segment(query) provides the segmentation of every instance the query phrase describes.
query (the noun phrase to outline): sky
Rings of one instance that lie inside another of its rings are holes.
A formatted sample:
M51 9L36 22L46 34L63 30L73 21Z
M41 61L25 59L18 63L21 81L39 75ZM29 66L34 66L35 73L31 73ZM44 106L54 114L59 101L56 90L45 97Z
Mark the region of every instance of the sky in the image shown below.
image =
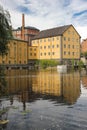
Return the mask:
M0 0L0 5L6 10L8 10L11 16L11 20L13 28L16 29L16 28L21 26L22 24L22 13L26 14L25 15L25 25L28 26L32 26L38 28L39 30L43 30L60 26L72 24L80 35L82 40L86 38L87 38L87 0Z

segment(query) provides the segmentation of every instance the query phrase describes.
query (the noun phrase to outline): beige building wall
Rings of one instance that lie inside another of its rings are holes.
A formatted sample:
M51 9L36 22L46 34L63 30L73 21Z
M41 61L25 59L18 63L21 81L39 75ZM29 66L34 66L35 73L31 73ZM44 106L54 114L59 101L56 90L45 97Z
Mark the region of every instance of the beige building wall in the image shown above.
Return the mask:
M62 39L62 58L65 59L80 59L80 37L76 30L75 30L73 26L69 27L64 33Z
M61 44L60 46L61 41L60 43L61 37L62 36L54 36L56 37L52 37L44 38L36 40L32 40L32 46L38 46L38 49L39 59L60 59L60 48Z
M38 46L28 46L28 60L36 60L40 57L37 56L39 56L38 51Z
M8 50L7 55L1 56L0 57L0 64L27 64L27 42L21 40L17 40L13 39L15 40L10 40L8 44Z

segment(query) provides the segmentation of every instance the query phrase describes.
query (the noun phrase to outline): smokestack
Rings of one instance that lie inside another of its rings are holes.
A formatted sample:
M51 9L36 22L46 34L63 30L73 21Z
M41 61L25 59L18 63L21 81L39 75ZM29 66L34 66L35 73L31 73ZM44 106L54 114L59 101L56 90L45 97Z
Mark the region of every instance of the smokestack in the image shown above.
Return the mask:
M25 22L24 14L22 14L22 40L25 40L24 32Z

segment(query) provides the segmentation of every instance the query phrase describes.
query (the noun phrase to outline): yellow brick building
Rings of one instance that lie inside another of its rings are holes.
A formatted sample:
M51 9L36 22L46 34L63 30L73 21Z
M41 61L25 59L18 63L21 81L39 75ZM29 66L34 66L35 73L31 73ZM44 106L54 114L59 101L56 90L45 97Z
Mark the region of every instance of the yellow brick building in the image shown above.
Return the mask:
M71 63L74 58L75 63L77 63L80 59L80 36L76 30L73 26L74 25L65 25L67 26L63 26L54 28L41 31L31 40L31 46L28 45L28 42L24 41L25 40L14 39L10 40L8 44L9 50L8 49L8 54L2 57L1 55L0 58L0 64L11 65L25 65L29 63L35 63L36 60L40 60L47 59L47 60L51 59L59 61L63 63L64 64Z
M7 55L1 56L0 57L0 64L11 65L26 64L27 64L28 59L27 61L28 57L27 54L28 50L28 46L26 41L15 39L11 39L13 40L9 40L8 46L8 50Z
M73 26L74 25L65 25L67 26L63 26L50 29L41 31L42 32L38 32L40 33L34 37L32 41L32 46L37 46L38 48L38 56L35 58L41 59L39 60L46 59L52 59L62 61L64 63L71 63L72 59L76 60L74 61L76 62L80 60L80 36L76 30Z

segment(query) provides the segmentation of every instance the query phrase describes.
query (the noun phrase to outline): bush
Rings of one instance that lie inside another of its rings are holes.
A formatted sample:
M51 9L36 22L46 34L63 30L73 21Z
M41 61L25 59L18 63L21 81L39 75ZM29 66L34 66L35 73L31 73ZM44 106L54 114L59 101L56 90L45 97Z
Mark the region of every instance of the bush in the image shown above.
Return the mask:
M83 61L79 61L78 65L79 69L83 68L84 66L84 65Z
M38 60L36 61L36 65L37 65L44 69L48 67L53 67L58 65L59 64L58 61L52 60Z

